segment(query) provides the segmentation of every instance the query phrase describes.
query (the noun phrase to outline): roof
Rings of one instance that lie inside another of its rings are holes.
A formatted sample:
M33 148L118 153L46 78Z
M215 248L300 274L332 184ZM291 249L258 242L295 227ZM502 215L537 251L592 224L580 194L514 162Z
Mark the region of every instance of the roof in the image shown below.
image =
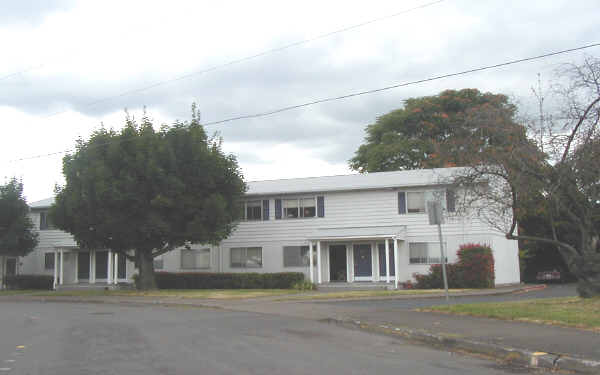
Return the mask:
M287 179L248 182L248 195L263 195L305 193L316 193L334 191L343 191L377 189L434 185L442 183L464 168L449 168L427 169L359 174Z
M454 167L456 168L442 168L370 173L301 178L257 181L248 182L248 188L247 195L265 195L311 193L319 193L335 191L344 191L378 189L423 186L441 184L464 168ZM29 204L32 209L46 208L54 204L54 198L49 198Z

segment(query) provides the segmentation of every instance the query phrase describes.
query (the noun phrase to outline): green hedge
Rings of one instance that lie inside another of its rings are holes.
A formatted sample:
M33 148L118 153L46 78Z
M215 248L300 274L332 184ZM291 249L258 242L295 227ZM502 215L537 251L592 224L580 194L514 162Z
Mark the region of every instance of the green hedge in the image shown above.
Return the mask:
M487 245L473 244L465 244L460 246L457 252L458 262L454 264L447 264L448 288L493 288L495 284L494 260L491 248ZM443 283L442 268L440 264L430 265L429 273L425 275L419 274L414 275L416 281L415 288L420 289L434 289L443 288Z
M7 276L4 278L4 282L8 290L9 289L32 289L53 290L53 276L39 275L29 275L23 274L21 275Z
M269 273L209 273L191 272L181 273L157 272L156 277L157 287L160 289L289 289L298 283L304 281L304 274L299 272Z

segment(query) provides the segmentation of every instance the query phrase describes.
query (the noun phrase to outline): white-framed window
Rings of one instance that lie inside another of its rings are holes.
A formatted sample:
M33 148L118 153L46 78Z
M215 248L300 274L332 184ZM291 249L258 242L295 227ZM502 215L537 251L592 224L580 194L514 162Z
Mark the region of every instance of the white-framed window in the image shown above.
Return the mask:
M309 246L283 246L284 259L283 257L284 267L302 267L309 266Z
M407 213L426 213L425 192L406 192L406 207Z
M283 217L287 219L300 218L309 218L316 217L316 197L302 197L304 198L282 199L283 211Z
M155 271L156 270L162 270L164 267L164 260L162 255L159 256L153 259L153 263Z
M54 225L49 216L47 211L40 211L40 219L39 226L40 230L49 230L56 229Z
M181 249L181 269L205 269L210 268L210 248L204 248L200 249Z
M262 200L251 200L253 201L249 201L245 202L245 219L248 221L262 220Z
M439 242L413 242L409 244L409 264L437 264L441 263L441 257L440 246ZM444 249L446 245L444 242Z
M54 252L46 252L44 256L44 269L47 270L53 270L55 265L55 257Z
M233 268L262 268L262 247L249 247L245 248L230 248L230 266Z

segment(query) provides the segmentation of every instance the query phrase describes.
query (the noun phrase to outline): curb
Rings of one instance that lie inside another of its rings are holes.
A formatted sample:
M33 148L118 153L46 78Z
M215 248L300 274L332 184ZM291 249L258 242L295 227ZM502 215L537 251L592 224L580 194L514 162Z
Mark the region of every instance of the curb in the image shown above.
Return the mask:
M533 368L539 368L553 371L564 370L582 374L600 374L600 361L579 358L557 353L546 353L501 346L495 344L437 334L421 330L416 330L404 327L396 327L388 325L376 324L355 320L328 318L320 321L325 323L334 324L347 328L361 330L389 336L401 336L412 341L439 349L455 352L463 352L491 357L502 362Z

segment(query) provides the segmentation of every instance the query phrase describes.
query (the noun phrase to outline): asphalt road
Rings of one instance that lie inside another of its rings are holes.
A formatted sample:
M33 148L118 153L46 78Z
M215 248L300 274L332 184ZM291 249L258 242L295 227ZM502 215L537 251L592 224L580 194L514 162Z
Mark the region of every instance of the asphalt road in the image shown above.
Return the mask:
M492 362L448 353L410 344L401 340L343 328L313 321L270 315L195 308L148 306L22 302L0 302L0 374L46 375L95 374L301 374L425 374L429 375L488 374L506 374L516 370L499 367Z
M449 304L460 304L484 302L500 302L515 301L531 299L564 297L577 296L576 288L576 284L550 284L545 289L526 292L501 295L479 296L450 297ZM343 306L368 306L387 309L412 309L445 304L446 300L442 298L397 299L373 300L337 301L325 301L321 303L333 304Z

